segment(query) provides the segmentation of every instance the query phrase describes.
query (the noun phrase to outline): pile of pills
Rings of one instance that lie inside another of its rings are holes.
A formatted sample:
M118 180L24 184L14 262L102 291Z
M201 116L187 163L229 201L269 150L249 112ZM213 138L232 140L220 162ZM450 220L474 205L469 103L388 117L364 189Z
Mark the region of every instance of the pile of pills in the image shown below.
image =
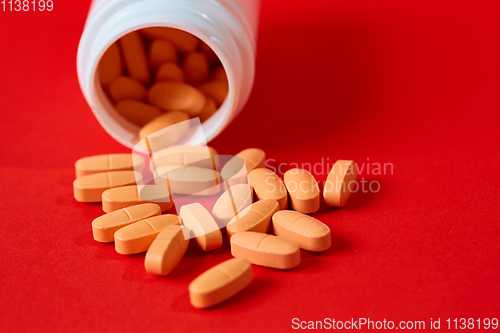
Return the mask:
M199 116L201 123L213 115L223 102L228 92L228 83L225 71L218 58L210 47L196 37L184 31L165 27L153 27L130 32L111 45L102 56L98 66L98 75L102 88L120 115L141 128L139 133L141 139L163 128Z
M147 252L145 258L145 269L149 274L166 275L173 271L185 254L190 241L194 241L202 252L221 248L224 237L228 237L233 258L211 268L192 281L189 286L190 303L197 308L211 307L231 297L247 286L252 280L251 264L277 269L289 270L300 264L300 250L322 252L331 247L331 234L328 226L307 214L312 214L320 208L320 191L317 181L311 173L302 169L293 169L286 172L283 181L272 171L265 168L265 152L255 148L245 149L220 167L217 151L209 147L172 146L161 152L156 161L160 167L167 167L165 174L167 181L159 185L138 185L143 175L137 171L144 169L144 163L128 154L115 154L86 157L76 161L76 179L73 184L75 200L82 202L102 202L105 214L92 221L93 238L100 243L114 242L116 251L125 255ZM323 195L327 206L343 207L351 194L351 187L356 180L357 173L354 161L338 160L332 168L324 185ZM196 201L178 208L179 214L161 214L173 208L172 193L187 192L197 195L213 196L215 203L211 211ZM220 182L234 165L233 159L241 159L246 169L244 173L233 172L231 181ZM206 191L215 177L217 186ZM210 163L204 162L207 155L211 156ZM216 166L222 168L221 172L214 171Z

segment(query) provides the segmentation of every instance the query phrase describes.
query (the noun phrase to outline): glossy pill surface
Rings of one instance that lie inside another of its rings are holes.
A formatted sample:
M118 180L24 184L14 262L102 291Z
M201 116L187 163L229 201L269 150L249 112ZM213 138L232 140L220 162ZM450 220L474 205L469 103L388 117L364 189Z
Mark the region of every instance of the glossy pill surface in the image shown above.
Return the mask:
M239 258L247 259L253 264L279 269L290 269L296 267L300 262L300 249L297 243L272 235L250 231L248 232L240 232L232 236L230 240L231 248L231 253L234 257Z
M119 39L119 41L127 71L130 77L131 77L145 85L149 84L151 80L151 76L147 54L141 35L137 31L133 31Z
M179 225L170 225L163 229L150 246L146 254L145 261L145 268L147 272L151 274L162 275L162 276L167 275L179 264L187 249L189 244L189 239L184 237L183 227Z
M158 70L155 77L155 81L156 83L172 81L177 82L184 82L184 73L180 67L176 64L174 63L168 62L161 65Z
M92 174L113 171L142 170L144 166L144 160L138 156L133 157L133 154L105 154L103 155L97 155L81 158L75 162L75 168L76 178L78 178Z
M218 164L217 152L214 148L207 146L173 146L153 152L152 155L156 167L167 165L186 165L211 169L215 170Z
M229 222L226 227L227 235L231 238L235 233L247 231L253 231L263 233L268 233L271 229L272 224L271 219L272 215L278 211L279 211L279 205L277 201L272 199L264 199L256 202L242 211Z
M157 171L159 176L155 178L155 183L158 185L163 185L167 179L172 193L191 195L210 195L218 193L220 192L219 176L217 172L212 169L185 165L165 165L159 167Z
M107 172L97 173L77 178L73 183L74 196L77 201L82 202L101 202L103 192L106 190L111 188L136 184L136 178L138 182L142 181L142 175L133 171L111 171Z
M296 211L306 214L310 214L316 212L320 207L320 195L318 183L312 174L306 170L302 169L290 169L284 175L284 182L290 197L290 206Z
M197 308L205 308L213 306L226 300L233 296L246 287L253 279L251 264L247 259L233 258L215 266L203 273L191 282L189 286L189 291L190 301L193 306Z
M257 168L264 168L265 164L266 156L264 151L260 149L256 148L249 148L242 151L235 155L243 159L247 170L247 172L249 172Z
M264 199L273 199L279 202L280 209L286 209L288 205L287 203L288 199L287 192L285 186L279 177L275 173L268 169L262 168L257 168L248 173L248 178L250 186L254 189L256 195L259 200Z
M221 195L213 206L212 215L220 228L225 228L229 221L230 221L240 212L252 204L253 198L252 190L250 186L246 184L240 184L232 186Z
M178 61L177 51L174 45L170 42L166 40L162 39L157 39L152 42L150 46L149 61L151 65L154 69L158 69L162 64L168 62L177 63Z
M126 186L114 188L104 191L102 198L103 211L107 213L115 211L123 208L142 204L150 202L157 204L161 209L162 213L172 208L173 204L168 186L154 185L129 185L131 186Z
M171 111L166 113L159 116L148 123L140 130L139 135L141 140L151 135L160 130L187 120L190 118L185 112L179 111ZM179 125L171 131L175 131L173 138L169 142L165 143L167 145L172 144L179 139L184 135L184 130L178 131L176 130L181 128Z
M331 235L330 228L318 220L310 216L294 211L279 211L273 215L272 220L274 233L278 236L297 243L301 249L316 252L326 251L331 245Z
M93 236L96 241L101 242L114 242L114 235L116 231L124 227L141 220L162 214L159 205L152 203L143 204L125 208L103 215L93 220L92 225Z
M170 225L179 225L180 221L179 216L167 214L165 215L156 216L139 221L122 228L115 232L114 238L116 251L121 254L128 255L139 253L147 251L149 247L161 231Z
M331 169L324 185L323 193L326 205L336 207L342 207L345 205L351 194L352 188L356 184L357 174L357 168L354 161L346 160L338 160Z
M187 227L191 232L191 236L194 237L196 242L202 251L208 251L220 248L222 245L222 234L216 222L207 210L199 203L194 203L192 204L181 206L180 215L182 221L182 225Z
M189 115L194 116L201 112L205 104L205 97L202 92L192 86L179 82L173 82L162 82L154 84L149 90L147 96L149 103L165 110L179 110L187 112Z

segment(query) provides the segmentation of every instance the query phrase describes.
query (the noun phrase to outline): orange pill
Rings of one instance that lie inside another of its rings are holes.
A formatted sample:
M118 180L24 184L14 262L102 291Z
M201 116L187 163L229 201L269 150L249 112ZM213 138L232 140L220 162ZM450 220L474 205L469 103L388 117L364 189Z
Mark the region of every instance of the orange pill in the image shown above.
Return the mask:
M212 49L205 43L201 41L200 40L201 45L200 46L201 51L205 54L210 65L213 65L219 62L219 58L218 57Z
M122 100L116 105L116 109L118 113L131 122L139 126L144 126L149 122L163 114L163 112L158 108L148 104L133 100Z
M279 202L280 209L286 209L288 205L287 202L288 198L287 192L285 186L279 177L275 173L268 169L262 168L257 168L248 173L248 177L249 183L255 192L255 194L259 200L266 199L273 199Z
M155 184L160 185L164 184L168 180L169 185L172 193L190 195L212 195L220 192L220 177L218 173L212 169L192 166L174 165L165 165L157 168L157 176L155 179Z
M198 86L199 91L201 91L206 97L214 100L217 106L220 106L226 98L228 91L228 83L225 81L218 80L202 84L202 85Z
M187 250L189 243L189 239L184 237L185 232L189 233L189 231L183 231L182 229L187 227L182 227L178 225L170 225L160 232L160 233L152 243L147 251L145 259L145 268L148 273L165 276L172 272L179 263Z
M138 81L132 78L123 76L119 76L110 83L109 89L109 93L113 100L117 102L128 99L129 100L134 100L141 101L145 99L147 92L145 87Z
M339 207L343 207L349 198L354 187L358 185L356 184L357 174L357 168L354 161L346 160L338 160L331 169L324 185L323 192L325 203L330 206Z
M290 206L296 211L306 214L310 214L316 212L320 207L320 196L318 183L312 174L306 170L302 169L290 169L284 175L284 182L290 197Z
M194 116L201 112L205 104L205 96L197 89L189 85L179 82L161 82L153 85L148 92L148 99L150 103L165 110L179 110L187 112L189 115Z
M142 174L132 171L111 171L107 172L97 173L77 178L73 183L74 196L77 201L82 202L101 202L102 198L102 193L106 190L111 188L136 184L136 182L142 182Z
M242 151L235 155L243 159L247 170L247 172L249 172L257 168L264 168L265 166L266 156L264 151L260 149L256 148L249 148Z
M187 83L195 86L204 83L208 81L210 74L210 70L208 60L204 53L198 52L193 52L186 55L183 64L183 68L186 80Z
M253 198L252 190L250 186L246 184L238 184L233 186L232 186L222 194L213 206L212 215L220 229L225 228L229 221L230 221L240 212L252 204Z
M215 170L219 162L217 151L213 148L208 146L193 146L180 145L176 146L173 146L152 152L153 161L149 164L151 169L153 162L156 167L167 165L186 165L207 168Z
M194 237L196 242L202 251L208 251L220 248L222 245L222 234L216 222L207 210L199 203L194 203L192 204L181 206L180 215L183 226L185 226L191 231L192 237ZM184 234L186 238L190 238L191 235Z
M147 54L143 41L140 35L137 31L133 31L124 36L119 40L125 64L129 76L145 85L149 84L151 80L151 76Z
M78 178L92 174L113 171L120 171L131 170L142 171L144 164L143 158L139 156L130 154L105 154L103 155L98 155L81 158L75 162L76 179Z
M230 298L246 287L253 279L251 264L247 259L233 258L211 268L200 275L190 283L189 288L190 301L192 305L197 308L205 308L213 306Z
M177 51L172 43L166 40L162 39L157 39L152 42L150 46L149 60L152 67L156 70L165 62L171 62L176 64L178 61Z
M272 199L264 199L256 202L242 211L232 219L230 221L227 225L226 229L229 239L238 232L251 231L263 233L268 233L271 229L271 218L276 212L280 210L278 202Z
M330 228L323 223L312 217L295 211L280 211L275 213L272 218L274 233L278 236L297 243L301 249L316 252L326 251L331 245L331 235Z
M149 136L158 131L171 126L172 127L172 133L167 133L170 137L169 142L164 143L167 145L171 144L180 139L185 133L189 129L189 125L185 126L172 126L190 119L187 113L180 111L170 111L155 118L151 121L142 127L139 134L141 140ZM165 134L165 139L169 139L166 135Z
M102 195L102 201L103 211L107 213L115 211L123 208L142 204L150 202L154 203L160 206L162 213L172 208L173 204L168 186L154 185L131 185L111 189L104 191Z
M184 31L178 29L165 27L151 27L142 29L141 32L144 36L150 39L165 39L173 43L178 50L185 53L194 51L198 45L198 38Z
M249 232L240 232L232 236L230 240L231 248L231 253L234 257L239 258L247 259L253 264L279 269L290 269L296 267L300 262L300 249L297 243L272 235L262 233L247 231Z
M180 67L176 64L171 62L168 62L161 65L156 73L155 82L156 83L172 81L177 82L184 82L184 73Z
M214 81L218 81L218 80L227 82L227 75L222 65L220 65L215 68L215 70L214 68L211 74L211 80Z
M99 76L101 84L106 87L110 84L112 80L119 76L123 74L123 71L120 51L117 43L115 42L107 49L101 58L99 62Z
M203 108L197 116L200 118L200 122L203 122L209 118L217 111L217 107L215 103L212 99L208 98L207 97L205 104Z
M144 204L138 205L125 208L103 215L93 220L92 225L93 236L96 241L101 242L113 242L115 232L124 227L141 220L160 215L161 213L160 206L153 203L146 203Z
M180 225L180 220L178 216L169 214L156 216L139 221L124 227L115 232L114 236L115 248L118 253L128 255L139 253L147 251L151 244L162 230L163 230L170 225Z

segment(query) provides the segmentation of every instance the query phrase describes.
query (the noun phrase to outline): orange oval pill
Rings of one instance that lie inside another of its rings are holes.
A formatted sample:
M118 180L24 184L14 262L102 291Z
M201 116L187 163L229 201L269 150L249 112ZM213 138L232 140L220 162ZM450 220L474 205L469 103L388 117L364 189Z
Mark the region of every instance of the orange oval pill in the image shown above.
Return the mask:
M201 91L206 97L214 100L217 106L220 106L226 98L228 91L228 83L225 81L218 80L202 84L202 85L198 86L199 91Z
M162 212L167 211L172 208L173 204L168 186L154 185L131 185L111 189L104 191L102 195L102 199L103 211L107 213L112 212L127 207L143 204L149 202L155 203L160 206Z
M271 229L271 218L279 209L279 205L277 201L272 199L264 199L256 202L242 211L237 215L228 223L226 228L229 239L235 234L239 232L250 231L264 233L268 233Z
M319 252L327 250L331 245L331 237L330 228L318 220L310 216L294 211L279 211L273 215L272 219L274 231L274 233L278 236L297 243L302 249L315 252Z
M155 81L155 83L172 81L179 82L184 82L184 73L180 67L176 64L171 62L167 62L167 63L162 64L159 68L156 74Z
M179 82L161 82L153 85L148 92L148 101L154 105L165 110L179 110L184 111L193 116L199 114L202 110L205 104L205 98L204 94L192 86Z
M259 200L264 199L273 199L279 202L280 209L286 209L288 205L287 204L287 192L285 186L279 177L275 173L268 169L262 168L256 168L249 173L248 176L249 183L255 192L256 195Z
M139 253L147 251L151 244L162 230L171 225L179 225L180 221L179 217L175 215L168 214L164 215L156 216L139 221L124 227L115 232L114 237L116 251L121 254L128 255Z
M75 162L76 179L87 175L104 172L113 171L135 170L138 171L142 170L144 165L144 161L142 157L138 156L134 156L131 154L106 154L102 155L98 155L81 158Z
M211 76L212 81L216 81L219 80L223 81L227 81L227 75L222 65L219 65L212 71Z
M250 186L246 184L238 184L233 186L232 186L221 195L213 206L212 215L220 228L225 228L229 221L230 221L240 212L252 204L253 198L252 190Z
M246 232L240 232L232 236L230 240L231 248L231 253L234 257L239 258L247 259L253 264L279 269L290 269L296 267L300 262L300 249L297 243L272 235L261 233L248 231Z
M160 116L155 118L144 126L139 132L139 135L141 140L151 135L160 130L190 119L187 113L180 111L170 111ZM171 144L181 138L185 133L188 130L189 126L176 126L175 129L182 129L175 135L171 135L172 139L170 143Z
M338 160L331 169L324 185L323 192L325 203L330 206L339 207L343 207L346 203L350 196L354 186L356 185L357 173L357 168L354 161L346 160Z
M189 288L190 301L193 306L197 308L204 308L213 306L230 298L246 287L253 279L251 264L247 259L233 258L211 268L200 275L190 283Z
M177 63L178 61L177 51L174 45L170 42L166 40L162 39L157 39L152 42L150 46L149 60L151 65L154 69L158 69L163 63L168 62Z
M220 248L222 245L222 234L216 222L207 210L199 203L194 203L192 204L181 206L180 215L183 225L187 227L191 232L201 250L208 251ZM189 234L184 237L190 238Z
M154 119L162 115L163 113L160 109L151 105L143 103L138 101L132 100L122 100L116 105L116 109L118 113L131 122L139 126L143 126L145 125Z
M184 237L185 231L181 230L187 227L182 227L178 225L169 225L162 231L160 233L150 246L146 254L145 261L145 268L148 273L165 276L167 275L177 266L187 250L190 241Z
M141 30L141 33L146 37L150 39L155 39L159 38L168 40L174 44L179 51L184 52L190 52L194 51L197 47L199 42L198 38L184 31L178 29L166 27L149 27Z
M177 146L173 146L156 151L152 153L153 160L156 167L167 165L187 165L212 169L215 170L218 164L218 154L216 150L209 146L191 146L179 145ZM153 163L149 163L151 168Z
M120 51L117 43L115 42L107 49L101 58L99 62L99 78L102 85L106 87L110 84L112 80L119 76L123 74L123 71Z
M206 120L212 116L217 110L217 107L213 99L207 98L204 106L200 112L197 116L200 118L200 122L202 122Z
M161 213L160 206L153 203L147 203L125 208L103 215L93 220L92 225L93 236L96 241L101 242L114 242L114 235L116 231L124 227L141 220L160 215Z
M124 99L141 101L145 99L147 93L146 89L140 82L129 77L121 76L117 76L110 84L109 89L109 93L112 98L116 103Z
M130 77L131 77L145 85L149 84L151 80L151 76L148 59L143 41L140 35L137 31L133 31L122 37L119 41L127 71Z
M157 171L159 176L155 178L155 184L162 185L168 180L171 192L176 194L197 195L210 195L219 193L220 189L219 180L219 174L212 169L190 166L165 165L158 168Z
M248 172L252 171L253 169L260 168L264 168L265 166L266 156L264 151L260 149L256 148L249 148L242 151L235 155L243 159L244 160L247 171Z
M248 175L244 160L238 156L234 156L224 165L220 173L221 176L224 183L225 188L239 184L246 184Z
M318 183L312 174L306 170L302 169L290 169L284 175L284 182L290 197L290 206L296 211L306 214L310 214L316 212L320 207L320 196Z
M73 183L74 196L77 201L82 202L101 202L102 198L102 193L106 190L111 188L136 184L136 182L142 182L142 174L132 171L111 171L107 172L97 173L77 178Z
M209 80L210 72L209 65L207 57L203 53L199 52L193 52L186 55L183 64L183 68L186 80L187 83L195 86L201 84Z

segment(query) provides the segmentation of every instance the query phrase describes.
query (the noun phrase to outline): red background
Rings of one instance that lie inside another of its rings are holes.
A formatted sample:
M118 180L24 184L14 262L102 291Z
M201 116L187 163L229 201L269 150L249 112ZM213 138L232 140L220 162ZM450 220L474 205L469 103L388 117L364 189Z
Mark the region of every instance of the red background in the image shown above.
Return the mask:
M253 266L254 282L238 296L207 312L190 307L187 288L191 280L208 268L231 257L227 247L204 255L193 247L171 276L161 278L147 274L143 266L144 254L126 257L116 253L112 244L102 245L92 239L91 221L102 213L101 206L77 203L71 194L75 160L86 155L128 151L103 132L82 97L76 78L76 51L90 1L55 1L53 13L0 13L0 110L1 174L0 283L0 331L121 331L251 331L290 331L293 317L308 320L366 318L373 320L426 320L440 318L443 327L447 318L491 318L500 316L499 221L499 144L500 38L498 21L499 1L437 1L263 0L256 77L253 94L239 117L211 144L222 154L233 154L247 147L260 147L277 163L316 163L324 160L351 159L362 163L393 163L393 174L377 175L363 171L361 177L381 184L379 193L355 193L343 209L322 208L315 216L332 228L334 246L322 255L303 252L301 265L292 271L279 271Z

